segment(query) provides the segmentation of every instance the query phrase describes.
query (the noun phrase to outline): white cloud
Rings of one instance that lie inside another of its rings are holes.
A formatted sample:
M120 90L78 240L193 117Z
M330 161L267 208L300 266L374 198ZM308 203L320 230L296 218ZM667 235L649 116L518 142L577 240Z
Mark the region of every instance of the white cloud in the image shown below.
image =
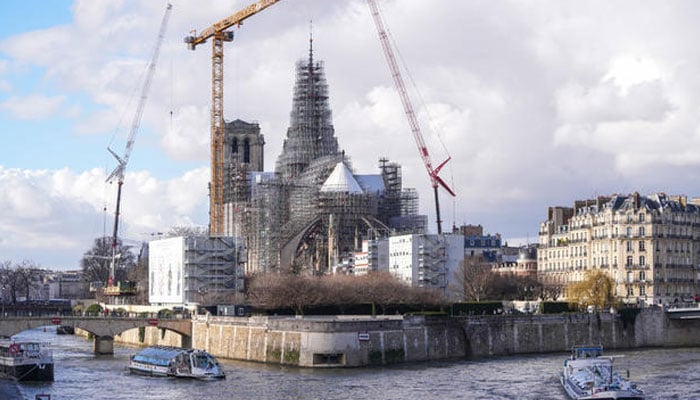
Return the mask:
M700 120L700 58L691 39L700 33L696 18L700 5L691 2L619 1L468 2L404 0L382 3L385 18L425 102L411 96L435 165L451 154L452 158L441 174L459 193L455 203L441 194L443 220L479 224L506 237L534 237L548 205L569 205L575 198L626 191L692 192L700 181ZM315 59L324 60L337 138L360 174L376 172L379 156L402 163L404 185L419 190L422 210L434 226L434 208L431 188L389 72L365 1L330 2L315 0L281 1L235 28L236 39L225 46L225 117L259 121L266 141L266 170L272 170L288 128L296 60L308 56L309 19L313 19ZM74 22L34 32L22 32L0 43L0 92L5 96L2 108L16 117L51 117L68 113L75 123L71 133L91 133L91 138L77 137L71 145L86 155L104 149L116 125L129 126L164 7L163 3L128 0L107 3L80 0L73 3ZM181 39L193 29L201 30L249 3L244 1L210 0L203 2L174 1L174 7L136 144L159 152L153 171L127 171L124 212L126 227L137 233L179 222L206 223L211 87L211 48L208 43L191 53ZM68 169L41 172L24 169L14 175L49 174L52 183L35 184L50 178L17 178L17 192L2 195L4 204L20 215L55 215L59 203L92 232L102 229L102 206L113 197L113 187L100 191L102 170L76 171L67 160ZM31 85L35 98L26 103L26 82L13 78L30 70L40 75ZM201 166L170 180L160 177L156 169L182 170L184 162ZM22 225L0 210L3 220L19 232ZM428 109L440 135L439 139L426 118ZM30 192L43 202L21 202ZM48 229L32 224L37 236ZM3 237L27 237L19 233Z
M660 68L653 59L637 57L621 56L612 61L612 65L603 79L614 81L622 90L622 95L626 94L628 89L632 86L647 82L653 82L662 78L662 74Z
M66 96L55 96L51 97L38 94L33 94L23 97L11 96L0 104L0 109L4 110L10 113L16 118L22 120L41 120L56 116L62 111L64 111L64 107L66 100ZM71 109L71 115L77 111Z
M0 204L0 252L3 256L18 259L31 259L49 267L55 262L42 253L35 253L33 249L48 249L63 264L57 266L77 268L81 254L88 250L94 238L111 234L116 196L116 185L105 185L106 174L103 170L98 169L77 173L69 169L32 171L0 168ZM204 167L167 181L158 180L146 172L127 172L123 188L120 224L120 237L142 241L147 233L167 230L174 225L203 225L207 223L202 212L206 207L206 186L209 170ZM72 261L66 255L72 255Z

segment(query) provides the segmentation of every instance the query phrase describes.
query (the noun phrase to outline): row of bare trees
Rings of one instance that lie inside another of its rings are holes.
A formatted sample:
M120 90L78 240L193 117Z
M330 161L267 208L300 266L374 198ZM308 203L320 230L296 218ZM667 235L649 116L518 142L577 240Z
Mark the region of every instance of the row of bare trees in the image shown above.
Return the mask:
M403 283L388 273L372 273L365 276L332 275L328 276L318 276L270 274L262 274L254 276L249 282L247 293L249 302L252 306L266 309L274 309L290 307L298 314L303 314L305 307L316 306L336 306L341 308L355 304L373 303L379 308L379 312L384 313L387 306L397 304L428 305L443 305L444 299L442 292L437 290L412 287Z
M509 300L556 300L561 294L561 288L554 286L548 286L538 282L535 276L521 276L514 274L500 274L493 271L492 264L488 262L481 256L466 257L454 275L449 289L451 299L457 301Z
M4 304L8 303L15 304L19 298L31 299L31 292L38 290L37 283L33 278L41 267L32 261L26 260L18 263L7 260L5 261L0 261L0 301Z

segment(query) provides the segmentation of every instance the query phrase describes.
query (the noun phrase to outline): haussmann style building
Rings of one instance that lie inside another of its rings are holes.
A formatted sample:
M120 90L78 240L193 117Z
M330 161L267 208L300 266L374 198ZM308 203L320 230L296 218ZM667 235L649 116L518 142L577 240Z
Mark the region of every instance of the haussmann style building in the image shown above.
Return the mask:
M643 306L654 305L670 306L693 302L696 294L700 294L700 199L689 199L685 196L670 196L663 193L658 193L645 196L636 194L604 196L593 199L575 201L573 207L549 207L546 220L539 226L538 279L545 285L560 288L565 298L567 285L582 280L587 271L598 269L606 272L615 281L615 295L625 303Z

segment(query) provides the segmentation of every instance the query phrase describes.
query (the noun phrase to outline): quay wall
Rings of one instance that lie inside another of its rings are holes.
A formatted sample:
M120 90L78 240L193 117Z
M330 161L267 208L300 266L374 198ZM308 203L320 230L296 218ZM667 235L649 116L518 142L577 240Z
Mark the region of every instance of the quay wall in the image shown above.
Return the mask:
M267 363L314 367L366 366L421 361L474 358L531 353L568 352L573 345L590 344L601 344L608 349L623 349L647 347L685 347L700 346L700 320L669 320L661 309L643 309L634 319L626 320L617 315L601 313L593 314L470 316L460 317L393 316L279 317L237 317L195 316L192 321L191 347L205 350L218 357ZM130 330L114 340L139 345L164 344L178 346L176 333L147 327L146 340L141 344Z

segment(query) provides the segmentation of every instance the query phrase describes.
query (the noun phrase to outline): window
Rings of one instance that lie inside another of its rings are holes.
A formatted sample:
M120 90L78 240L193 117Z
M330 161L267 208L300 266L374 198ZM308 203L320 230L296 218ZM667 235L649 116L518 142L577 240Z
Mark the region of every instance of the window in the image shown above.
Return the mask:
M645 296L645 287L644 285L640 285L639 288L639 295L641 296Z
M244 140L243 147L243 162L246 163L250 163L250 142L249 138L245 138Z
M644 213L640 213L638 216L639 221L640 223L644 223L645 221L645 215Z
M638 232L639 230L639 235L640 237L644 237L645 235L645 227L641 226L640 225Z
M626 243L626 247L628 252L632 252L633 250L633 246L632 241L627 241Z
M639 256L639 264L641 267L645 266L645 256Z
M641 252L645 251L645 242L643 241L639 241L638 246L639 244L638 248L639 246L639 251Z
M632 227L627 227L626 229L626 233L627 237L632 237Z
M639 274L639 280L641 281L645 281L645 271L640 271Z
M626 259L626 266L630 267L631 266L633 265L633 258L632 256L628 256Z
M628 286L627 289L627 296L634 296L633 286L632 288L632 286Z

